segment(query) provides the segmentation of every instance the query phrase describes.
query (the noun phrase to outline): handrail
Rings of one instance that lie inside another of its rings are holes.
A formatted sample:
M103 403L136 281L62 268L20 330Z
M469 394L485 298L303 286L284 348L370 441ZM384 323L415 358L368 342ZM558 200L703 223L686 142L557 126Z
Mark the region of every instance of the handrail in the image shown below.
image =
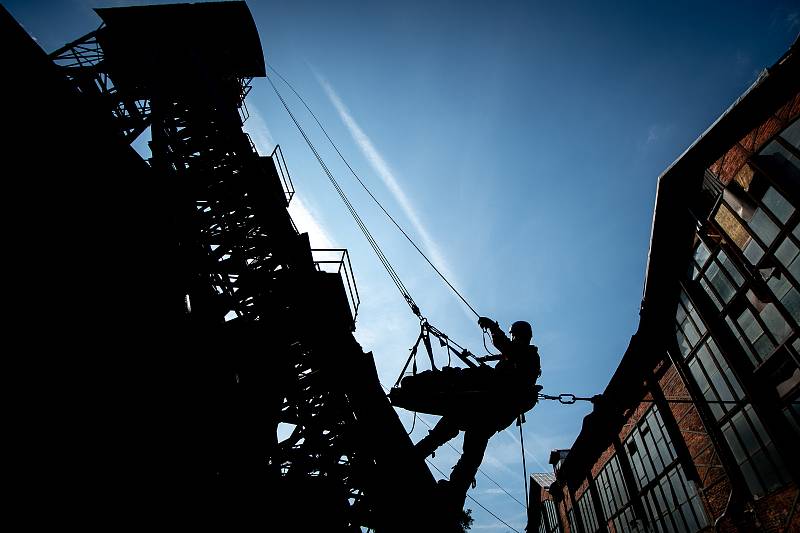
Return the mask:
M290 203L295 193L292 181L281 149L278 143L270 156L273 160L283 185L287 200L287 204Z
M346 287L346 292L353 317L353 321L355 324L360 304L360 298L356 284L348 249L311 249L312 257L314 257L314 263L317 270L322 271L330 272L330 270L325 270L323 265L338 265L333 273L340 274ZM336 258L332 259L317 259L314 252L321 253L337 253Z

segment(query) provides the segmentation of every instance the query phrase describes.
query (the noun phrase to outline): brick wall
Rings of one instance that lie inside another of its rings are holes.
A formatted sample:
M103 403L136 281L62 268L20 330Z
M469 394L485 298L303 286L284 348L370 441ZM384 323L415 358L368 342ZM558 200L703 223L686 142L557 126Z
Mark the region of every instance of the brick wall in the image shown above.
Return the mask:
M776 113L750 132L708 168L718 176L726 186L739 171L748 157L759 150L768 140L784 128L794 119L800 115L800 94L797 94L794 98L779 109Z

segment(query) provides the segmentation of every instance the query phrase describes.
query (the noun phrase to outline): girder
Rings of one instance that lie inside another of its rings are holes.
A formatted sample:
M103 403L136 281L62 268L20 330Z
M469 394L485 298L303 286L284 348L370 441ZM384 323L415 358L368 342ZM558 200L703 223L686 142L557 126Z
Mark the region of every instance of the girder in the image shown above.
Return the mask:
M160 182L158 205L167 206L165 234L173 247L169 254L175 264L162 265L175 280L169 286L171 301L185 301L185 314L174 327L185 334L184 345L197 377L191 390L198 395L190 417L198 448L189 462L205 485L191 488L210 506L223 511L248 503L251 517L259 517L260 508L289 513L303 509L305 497L321 510L311 518L330 531L357 531L363 525L394 532L430 523L435 485L380 388L371 354L365 354L352 335L358 302L352 275L344 285L339 268L335 274L323 271L324 261L314 262L307 235L299 233L286 209L294 191L280 149L261 157L241 127L248 114L244 102L259 59L250 57L238 76L226 71L218 53L212 69L195 56L180 66L194 84L178 83L158 60L145 61L147 67L128 65L137 44L125 41L137 35L134 26L125 22L125 13L134 13L136 20L149 19L147 11L102 10L108 24L49 55L59 72L70 82L76 97L105 113L121 144L130 143L149 128L151 134L149 167ZM397 516L397 510L421 499L430 508L419 515ZM163 51L174 62L191 47ZM141 205L141 211L126 216L147 218L149 205ZM229 2L235 12L233 18L241 16L243 3ZM293 427L279 440L279 424ZM203 4L202 10L226 9ZM267 493L279 494L270 503Z

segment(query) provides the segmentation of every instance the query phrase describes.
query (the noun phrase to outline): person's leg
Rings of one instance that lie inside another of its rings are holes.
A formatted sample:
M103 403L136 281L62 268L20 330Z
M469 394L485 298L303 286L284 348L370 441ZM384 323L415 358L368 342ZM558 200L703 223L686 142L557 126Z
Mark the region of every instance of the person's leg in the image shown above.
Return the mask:
M418 453L424 458L434 453L436 449L458 435L459 430L457 425L451 420L444 415L429 433L414 446Z
M494 433L493 429L480 427L480 428L469 429L464 433L463 452L461 457L455 466L450 476L450 488L458 503L463 509L463 506L467 491L474 478L481 463L489 440Z

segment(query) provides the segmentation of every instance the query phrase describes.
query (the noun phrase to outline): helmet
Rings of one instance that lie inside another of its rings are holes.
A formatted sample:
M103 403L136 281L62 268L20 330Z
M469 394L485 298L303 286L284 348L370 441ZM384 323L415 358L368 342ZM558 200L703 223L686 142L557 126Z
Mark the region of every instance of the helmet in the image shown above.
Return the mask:
M509 332L512 336L519 338L523 338L530 342L532 335L532 329L530 323L523 321L515 321L511 326Z

